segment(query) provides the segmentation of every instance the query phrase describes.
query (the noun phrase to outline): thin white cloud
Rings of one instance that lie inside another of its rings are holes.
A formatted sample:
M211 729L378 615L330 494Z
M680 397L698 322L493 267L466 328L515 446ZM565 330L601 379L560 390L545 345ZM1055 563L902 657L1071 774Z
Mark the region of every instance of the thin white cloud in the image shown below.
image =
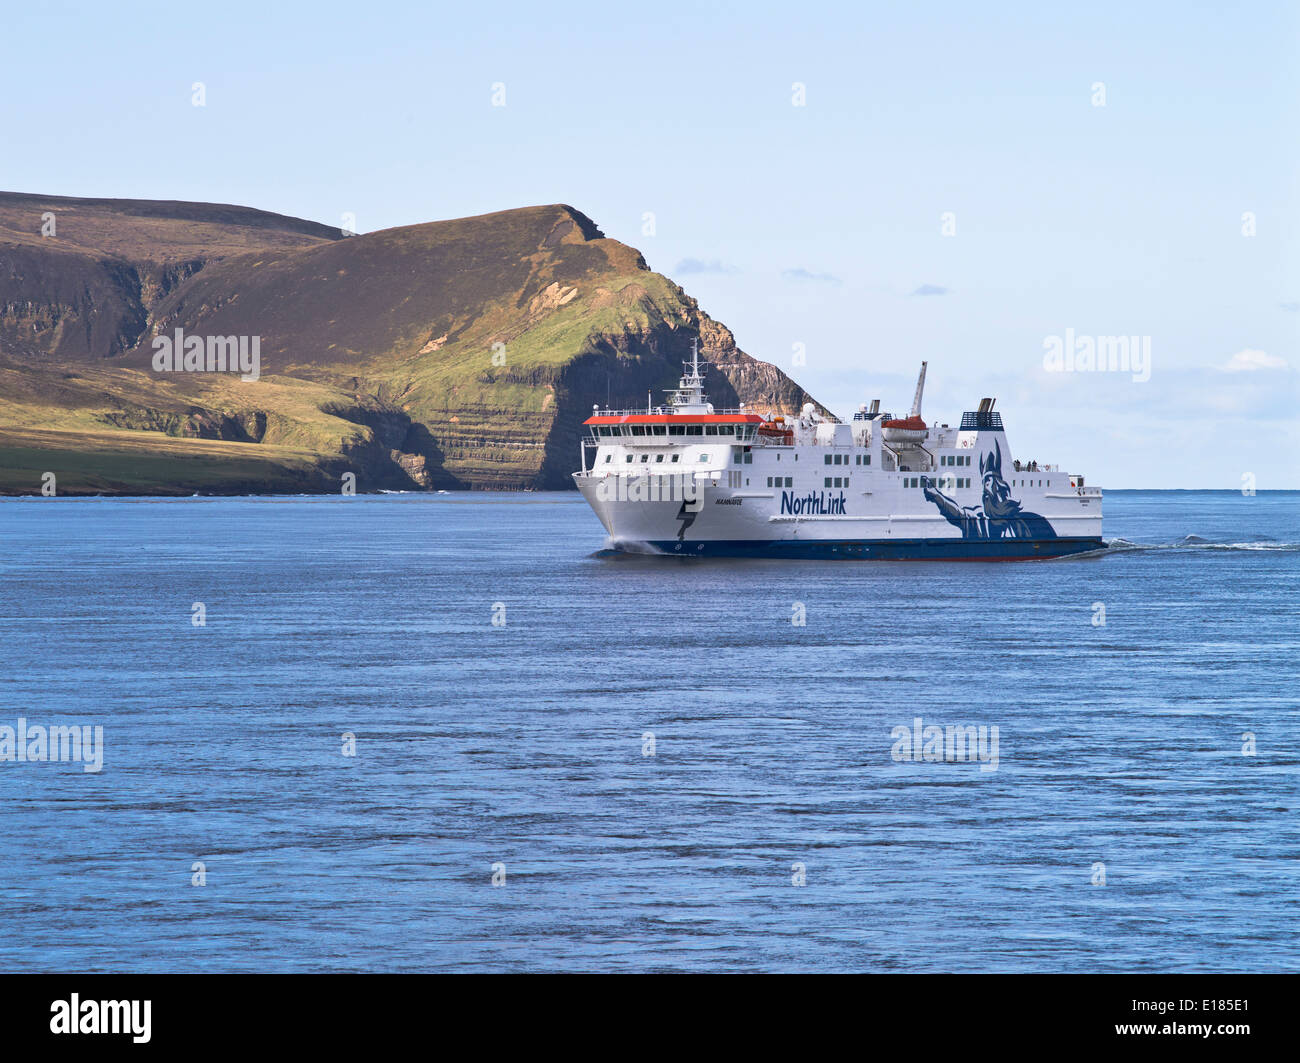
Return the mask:
M782 276L788 280L806 282L821 283L837 285L841 283L841 278L829 273L810 271L801 267L782 271Z
M680 261L677 265L674 272L680 274L720 274L727 275L739 273L737 268L718 259L706 260L687 258Z
M1244 349L1232 355L1225 364L1220 367L1224 371L1232 372L1253 371L1269 369L1285 369L1289 367L1288 362L1284 358L1269 354L1261 350L1249 349Z

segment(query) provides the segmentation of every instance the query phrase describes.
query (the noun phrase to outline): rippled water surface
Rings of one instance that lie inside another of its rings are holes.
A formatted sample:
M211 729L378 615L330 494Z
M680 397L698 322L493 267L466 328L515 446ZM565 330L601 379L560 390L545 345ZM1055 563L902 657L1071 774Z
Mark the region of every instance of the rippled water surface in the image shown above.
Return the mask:
M1298 970L1300 495L1115 491L1106 498L1106 556L1024 564L713 561L605 555L600 526L576 494L157 500L12 500L0 503L0 724L101 724L105 730L102 772L66 763L0 762L0 968L14 970L840 970L905 971ZM924 725L998 727L997 763L900 761L898 732ZM191 624L193 603L205 604L206 627ZM343 756L343 733L356 734L356 756Z

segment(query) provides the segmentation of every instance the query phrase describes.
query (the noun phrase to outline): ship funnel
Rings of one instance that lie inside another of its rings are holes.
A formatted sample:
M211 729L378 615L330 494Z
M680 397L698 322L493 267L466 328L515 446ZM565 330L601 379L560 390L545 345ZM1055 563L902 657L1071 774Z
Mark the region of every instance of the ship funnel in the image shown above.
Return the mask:
M923 361L921 366L911 411L911 417L921 417L922 398L926 374L927 362Z

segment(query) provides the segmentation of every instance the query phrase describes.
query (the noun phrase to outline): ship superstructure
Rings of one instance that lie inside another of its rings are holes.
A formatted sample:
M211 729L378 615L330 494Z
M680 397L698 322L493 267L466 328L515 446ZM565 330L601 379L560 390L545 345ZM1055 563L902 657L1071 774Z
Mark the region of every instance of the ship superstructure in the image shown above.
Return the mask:
M640 411L595 409L585 424L581 466L574 480L603 524L615 549L697 556L747 556L971 560L1048 558L1102 549L1102 492L1059 466L1014 460L994 398L985 398L956 425L926 423L921 414L926 368L923 361L910 414L902 419L881 411L879 399L860 407L848 424L822 416L810 402L793 420L745 409L715 410L704 392L704 370L696 350L665 404Z

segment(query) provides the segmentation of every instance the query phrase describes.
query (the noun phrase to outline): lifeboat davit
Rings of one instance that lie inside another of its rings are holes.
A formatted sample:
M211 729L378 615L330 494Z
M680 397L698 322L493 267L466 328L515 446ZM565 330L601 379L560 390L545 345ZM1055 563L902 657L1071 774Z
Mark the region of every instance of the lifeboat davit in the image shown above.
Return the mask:
M919 443L925 439L927 432L927 425L920 416L910 416L902 419L885 420L882 425L882 437L885 442L894 443Z

